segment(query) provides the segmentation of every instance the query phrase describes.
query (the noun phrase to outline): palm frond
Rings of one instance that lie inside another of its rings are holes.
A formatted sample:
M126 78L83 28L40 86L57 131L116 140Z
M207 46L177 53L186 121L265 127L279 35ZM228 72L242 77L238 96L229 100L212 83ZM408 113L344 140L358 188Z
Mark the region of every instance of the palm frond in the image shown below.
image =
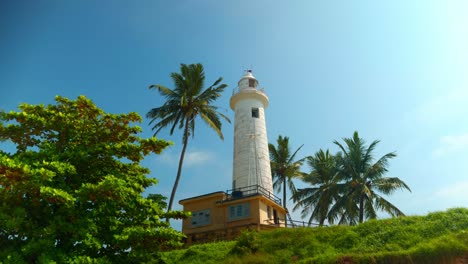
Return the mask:
M224 139L223 135L221 131L221 123L219 118L216 112L207 109L204 111L199 113L202 119L203 120L215 131L222 140Z
M149 86L149 89L155 89L162 95L166 97L170 97L175 96L177 95L175 91L171 90L171 89L161 85L157 84L154 84Z
M292 177L289 177L287 180L288 188L291 192L293 196L296 192L297 191L293 181L292 182Z
M374 201L375 205L375 207L388 213L392 216L394 217L397 216L404 216L405 214L399 209L394 205L382 197L378 195L376 195L376 197Z
M231 123L231 120L225 115L219 112L216 113L222 118L229 123Z
M377 218L377 214L375 208L373 200L374 200L373 196L366 196L364 204L364 218L367 219L375 219Z
M407 184L403 181L400 179L396 177L386 177L384 178L380 178L376 180L372 183L376 190L386 195L388 195L399 189L406 189L411 192L411 190Z
M183 124L185 120L185 116L181 112L177 112L175 117L173 119L173 125L171 127L170 131L170 135L172 135L173 134L176 127L179 122L179 127Z
M279 158L278 152L277 151L275 145L274 145L270 143L268 145L270 155L270 159L271 161L276 162Z
M293 159L294 161L296 155L304 145L301 145L300 147L295 150L295 151L290 157L287 162L289 163L293 162ZM303 162L305 158L302 158L304 159L300 159L300 160L296 162L300 162L302 166L302 162Z
M281 192L281 188L282 184L283 183L282 178L276 176L276 180L273 183L273 187L277 192Z

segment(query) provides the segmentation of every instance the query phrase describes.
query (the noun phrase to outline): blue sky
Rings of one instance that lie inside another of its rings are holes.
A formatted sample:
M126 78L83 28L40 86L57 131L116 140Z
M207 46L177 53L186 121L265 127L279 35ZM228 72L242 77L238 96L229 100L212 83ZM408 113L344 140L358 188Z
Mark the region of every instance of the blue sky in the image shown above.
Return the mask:
M156 92L146 89L151 83L172 86L169 74L179 70L179 63L202 63L205 67L208 85L221 75L229 86L218 103L233 120L233 113L229 108L229 99L244 71L251 68L270 99L270 105L266 112L269 141L274 143L279 134L289 136L293 147L304 146L299 155L311 155L320 148L338 151L332 142L351 135L356 130L369 142L379 138L377 156L396 150L398 156L390 163L388 176L397 176L412 188L412 192L398 192L388 198L407 214L414 215L459 206L468 207L468 76L466 72L468 68L468 1L204 1L15 1L0 1L0 110L14 110L20 102L52 104L55 94L75 98L83 93L106 111L116 113L135 111L144 116L149 109L161 105L164 101ZM230 188L232 171L233 126L225 122L223 129L226 140L222 141L203 124L198 125L194 141L190 141L177 200ZM158 137L172 141L176 144L161 155L150 157L143 162L161 182L149 191L169 196L176 171L182 134L171 136L164 130ZM142 136L149 137L152 133L145 118ZM294 212L292 218L299 219L299 212ZM0 148L11 148L7 143ZM298 188L305 186L297 181ZM173 225L180 229L180 222Z

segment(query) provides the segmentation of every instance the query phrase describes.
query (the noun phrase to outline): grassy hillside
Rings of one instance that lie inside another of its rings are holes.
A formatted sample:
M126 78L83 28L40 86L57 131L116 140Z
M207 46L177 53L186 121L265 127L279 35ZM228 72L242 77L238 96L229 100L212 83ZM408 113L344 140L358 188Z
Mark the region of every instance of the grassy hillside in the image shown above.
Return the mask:
M174 263L267 263L422 263L466 263L468 256L468 208L457 208L442 212L431 213L426 216L415 216L371 221L355 226L338 226L315 228L278 229L273 231L259 232L245 232L236 241L212 243L192 246L186 249L176 250L164 253L162 257L167 264Z

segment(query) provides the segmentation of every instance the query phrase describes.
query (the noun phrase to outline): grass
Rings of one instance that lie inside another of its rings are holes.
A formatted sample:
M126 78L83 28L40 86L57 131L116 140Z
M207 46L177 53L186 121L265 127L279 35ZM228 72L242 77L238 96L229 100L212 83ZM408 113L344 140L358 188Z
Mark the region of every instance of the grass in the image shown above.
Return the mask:
M163 253L162 258L167 264L176 263L201 263L205 264L216 263L312 263L316 264L341 263L381 263L452 263L456 257L468 257L468 208L456 208L441 212L430 213L426 216L415 216L369 221L356 226L337 226L313 228L278 229L273 231L257 232L245 232L235 241L211 243L192 246L186 249L176 250Z

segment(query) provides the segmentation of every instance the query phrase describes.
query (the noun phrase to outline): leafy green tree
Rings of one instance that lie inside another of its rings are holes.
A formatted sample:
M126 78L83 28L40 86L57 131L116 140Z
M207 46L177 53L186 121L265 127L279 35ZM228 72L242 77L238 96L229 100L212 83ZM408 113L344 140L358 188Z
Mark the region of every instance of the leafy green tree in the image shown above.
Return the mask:
M222 95L221 94L227 86L226 84L220 84L223 78L219 78L210 86L203 91L205 79L204 70L202 64L181 64L180 69L180 73L172 73L171 77L174 83L175 88L171 89L158 84L152 85L148 88L155 89L166 98L166 102L162 106L151 109L146 116L151 119L150 125L154 123L152 129L155 131L154 136L164 128L170 126L171 136L176 128L184 130L182 139L183 145L179 161L177 173L174 185L171 194L167 211L171 211L174 199L181 175L184 158L190 135L194 138L195 122L198 116L215 131L221 139L224 139L221 129L222 125L220 118L224 119L230 123L229 118L218 111L218 107L214 106L213 102Z
M300 189L293 195L293 199L296 203L293 211L302 208L301 215L303 219L310 215L308 222L309 226L316 220L322 227L327 219L329 223L333 223L334 218L329 218L329 211L333 204L338 200L346 185L340 182L340 177L335 156L329 153L329 151L318 150L314 156L306 157L306 162L311 169L310 173L305 175L302 179L304 182L310 184L311 187Z
M341 218L340 222L346 222L350 224L361 223L366 219L375 219L377 216L376 210L380 210L388 213L392 216L401 216L405 214L394 205L384 198L381 194L388 195L399 189L405 189L411 191L407 184L398 178L394 177L383 177L387 170L389 160L397 156L394 152L387 153L375 161L373 152L380 141L376 140L372 142L369 146L366 146L365 141L359 137L357 130L351 138L343 138L344 145L337 141L333 142L342 150L337 155L337 161L342 179L346 184L346 189L343 190L341 197L330 210L330 215L335 218Z
M296 155L303 145L302 145L293 152L291 152L289 144L289 137L283 137L280 135L277 140L277 146L270 143L268 146L269 147L270 159L272 175L274 182L273 186L277 189L278 193L283 187L282 194L283 192L283 207L286 208L286 196L287 187L294 194L296 190L293 180L294 178L298 178L304 176L304 172L301 172L301 167L304 161L304 159L295 160Z
M16 146L16 151L8 153L4 150L0 152L0 259L10 263L139 263L157 259L159 250L179 245L183 236L160 219L186 217L182 212L165 213L163 208L164 202L159 195L151 195L146 199L142 194L145 189L157 183L155 179L146 177L150 170L140 166L140 161L152 152L158 154L170 143L154 138L143 139L138 136L142 129L134 124L142 121L138 113L120 114L109 114L100 109L90 100L83 96L73 100L57 96L55 105L37 105L21 104L18 111L0 112L0 138L10 141Z

